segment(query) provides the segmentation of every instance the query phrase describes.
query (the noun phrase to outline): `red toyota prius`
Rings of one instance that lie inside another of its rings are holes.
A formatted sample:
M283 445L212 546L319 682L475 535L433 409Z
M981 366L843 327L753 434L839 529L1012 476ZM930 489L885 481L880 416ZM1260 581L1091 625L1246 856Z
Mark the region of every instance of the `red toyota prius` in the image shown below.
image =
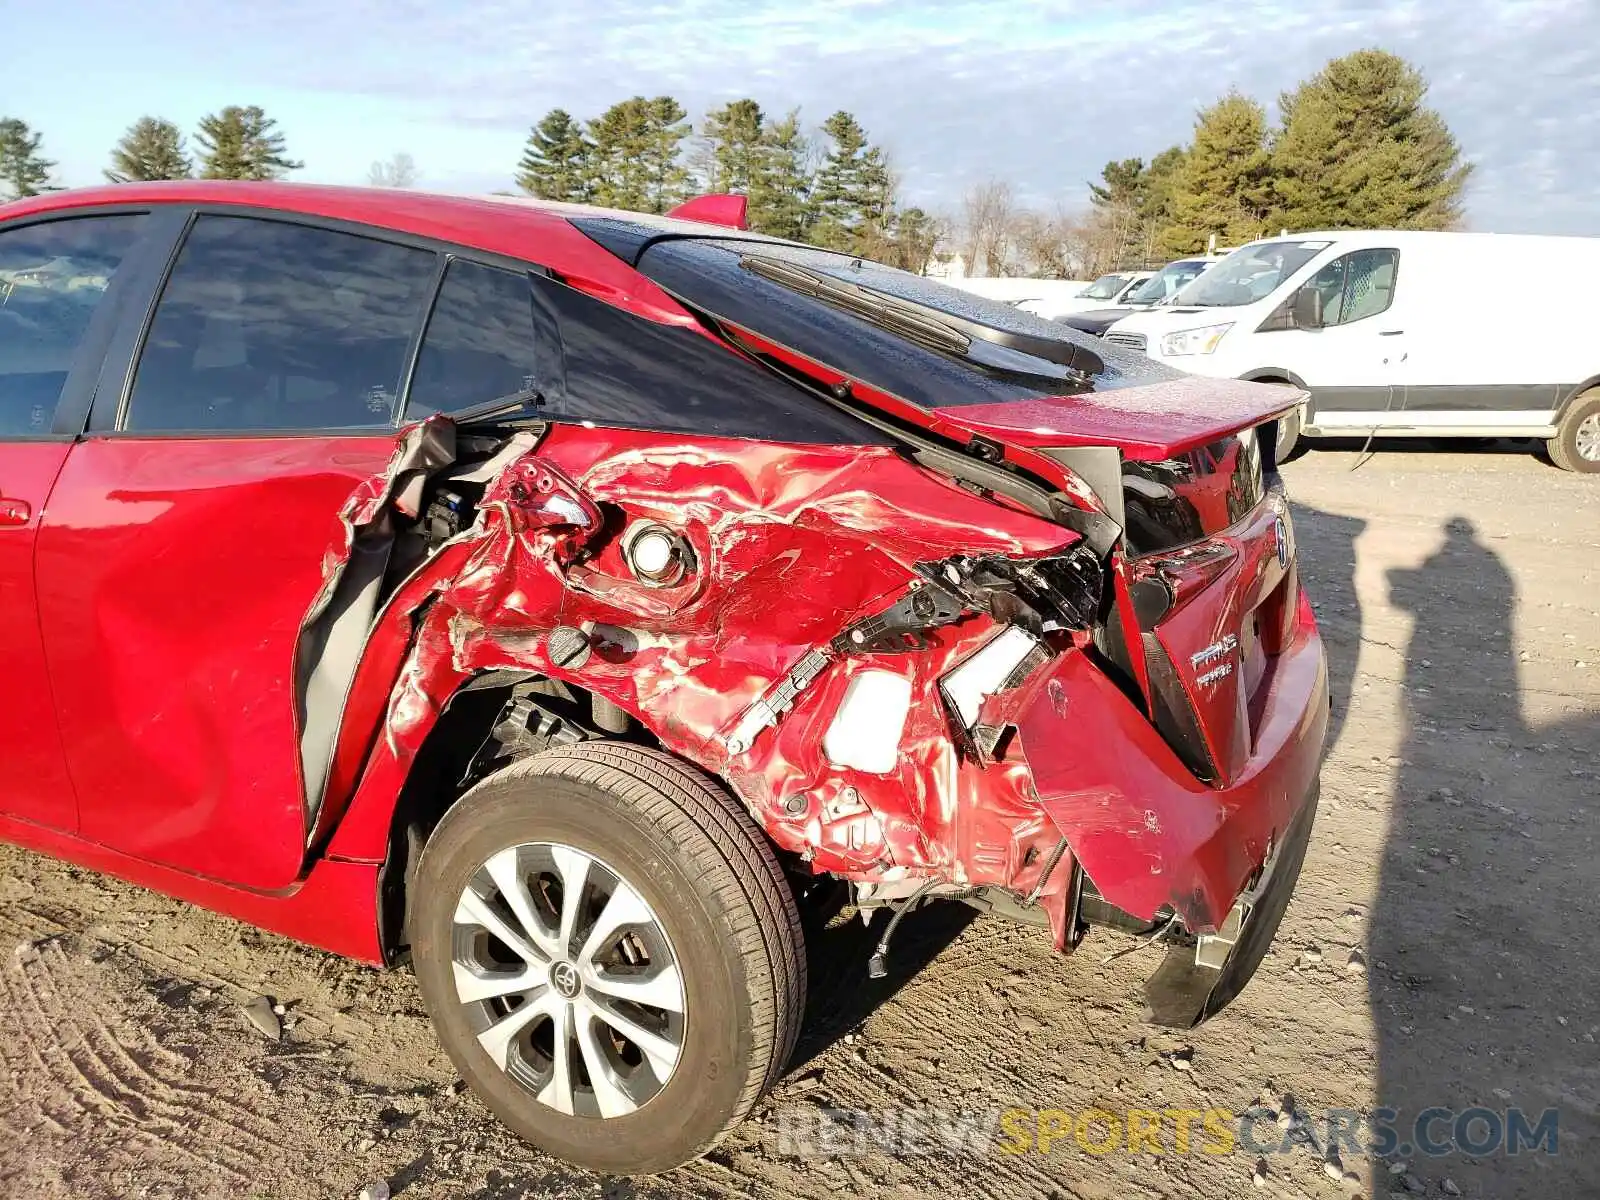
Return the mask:
M1189 1026L1226 1005L1259 965L1297 878L1314 814L1328 703L1324 650L1299 581L1290 513L1274 463L1275 423L1300 397L1286 388L1185 376L1069 329L873 262L746 232L737 197L701 198L666 218L533 202L272 184L174 183L59 193L0 208L0 838L174 894L348 957L413 967L444 1048L483 1102L529 1141L577 1164L618 1174L662 1170L707 1151L783 1071L802 1019L806 966L798 900L830 877L879 917L878 973L901 915L933 899L965 901L1035 925L1066 954L1097 925L1161 938L1167 955L1146 986L1153 1020Z

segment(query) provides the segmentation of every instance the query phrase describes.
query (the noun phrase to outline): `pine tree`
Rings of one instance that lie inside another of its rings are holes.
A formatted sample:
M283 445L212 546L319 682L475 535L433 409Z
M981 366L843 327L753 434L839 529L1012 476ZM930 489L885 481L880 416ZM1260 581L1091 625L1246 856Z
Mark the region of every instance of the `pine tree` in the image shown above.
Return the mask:
M870 145L862 126L850 113L840 110L823 123L822 132L833 143L815 179L813 195L816 208L816 220L811 239L830 248L857 252L863 235L881 231L892 204L892 177L880 148Z
M0 118L0 185L7 189L7 199L16 199L36 195L43 191L52 190L48 182L55 163L42 157L39 153L43 135L33 133L25 121L14 118Z
M884 258L887 263L918 274L925 273L939 238L938 224L922 208L912 206L895 214L892 238Z
M1260 104L1234 90L1197 115L1194 139L1172 181L1171 224L1160 237L1166 252L1174 256L1202 251L1213 233L1223 243L1233 245L1262 236L1273 222L1274 198L1265 112Z
M602 116L587 123L588 138L593 143L594 181L594 202L604 206L637 211L647 211L653 175L650 160L654 133L650 102L641 95L612 105Z
M800 240L808 238L814 219L812 201L811 144L801 125L799 110L795 109L766 127L760 148L760 165L751 186L748 219L752 229L778 237Z
M287 172L301 169L305 164L286 158L284 136L276 130L276 121L266 116L259 106L227 106L219 112L202 118L196 140L200 148L201 177L206 179L265 180L277 179Z
M1149 187L1149 181L1143 159L1136 157L1107 163L1103 168L1100 182L1090 181L1089 186L1092 209L1090 220L1102 265L1111 264L1119 268L1141 264L1136 261L1143 257L1143 231L1141 217Z
M669 96L659 96L650 101L648 107L649 124L647 164L649 180L647 188L647 211L660 214L687 198L690 175L682 160L685 142L691 131L686 111L677 100Z
M1145 165L1142 159L1136 157L1107 163L1102 172L1101 182L1090 181L1089 186L1091 203L1098 208L1126 207L1137 210L1148 186Z
M731 192L751 196L764 169L766 117L757 101L747 98L733 101L708 113L702 122L699 149L704 189L709 192Z
M103 173L109 182L119 183L187 179L192 175L193 165L186 153L182 134L176 125L163 119L145 116L129 128L112 152L112 167Z
M1449 228L1460 221L1462 196L1472 165L1461 161L1459 145L1437 112L1422 105L1428 87L1420 71L1395 55L1369 48L1330 61L1322 71L1279 99L1284 124L1273 148L1275 188L1286 226L1301 229L1350 228Z
M1151 159L1144 173L1144 189L1140 205L1140 241L1143 258L1148 261L1158 258L1160 234L1172 223L1173 199L1181 170L1187 156L1186 148L1174 145L1164 150Z
M594 170L594 144L586 137L582 128L567 111L557 108L548 112L531 131L516 177L516 185L525 192L544 199L580 203L589 202L595 189Z

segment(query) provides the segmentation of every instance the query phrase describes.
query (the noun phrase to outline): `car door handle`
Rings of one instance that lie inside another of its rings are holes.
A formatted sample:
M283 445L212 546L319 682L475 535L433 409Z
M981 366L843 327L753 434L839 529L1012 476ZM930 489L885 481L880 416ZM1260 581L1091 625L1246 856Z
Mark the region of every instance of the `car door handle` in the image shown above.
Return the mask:
M26 501L15 499L0 497L0 527L9 527L26 526L31 520L31 507Z
M1403 335L1404 331L1396 329L1397 330L1385 330L1379 331L1379 336L1388 337Z

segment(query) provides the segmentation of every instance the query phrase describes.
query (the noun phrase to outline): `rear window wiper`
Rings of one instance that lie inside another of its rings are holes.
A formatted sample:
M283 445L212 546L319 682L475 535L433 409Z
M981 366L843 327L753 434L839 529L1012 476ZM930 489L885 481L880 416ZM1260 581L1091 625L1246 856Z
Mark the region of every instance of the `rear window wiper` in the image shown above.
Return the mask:
M971 339L937 318L870 292L856 285L838 282L777 260L746 255L740 263L755 273L803 294L832 303L933 349L965 356L970 348Z

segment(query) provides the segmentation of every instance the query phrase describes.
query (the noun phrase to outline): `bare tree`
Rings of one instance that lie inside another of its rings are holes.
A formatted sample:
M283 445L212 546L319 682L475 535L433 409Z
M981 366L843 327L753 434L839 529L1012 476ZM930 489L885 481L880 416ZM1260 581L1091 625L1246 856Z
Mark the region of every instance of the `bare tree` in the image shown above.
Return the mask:
M368 179L369 185L375 187L405 189L414 187L417 177L416 163L410 154L404 151L395 153L388 161L377 161L371 164Z
M992 179L969 189L963 199L961 223L961 250L967 273L974 276L1006 274L1015 218L1015 205L1013 192L1009 183Z
M1018 265L1025 275L1043 278L1079 278L1085 274L1089 252L1083 221L1059 206L1052 214L1024 210L1016 214L1011 225L1011 236Z

